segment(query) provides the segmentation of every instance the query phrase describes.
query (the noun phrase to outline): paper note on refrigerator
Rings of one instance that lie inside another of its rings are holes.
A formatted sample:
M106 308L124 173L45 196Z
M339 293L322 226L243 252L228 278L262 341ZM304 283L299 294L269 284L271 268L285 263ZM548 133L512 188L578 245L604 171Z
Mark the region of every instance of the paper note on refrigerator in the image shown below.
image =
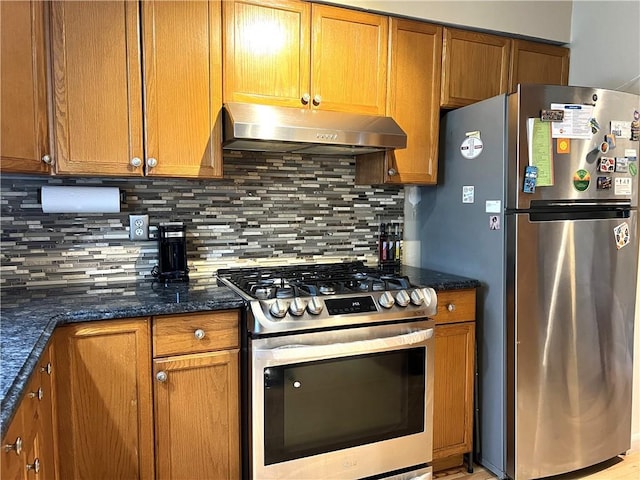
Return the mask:
M551 103L551 109L564 110L564 117L562 122L552 122L552 134L553 138L591 139L593 133L591 119L592 121L594 107L591 105L567 104Z
M551 124L547 122L543 122L537 118L528 118L528 141L529 165L537 167L538 171L536 183L537 187L552 186L554 183L554 172L551 128Z

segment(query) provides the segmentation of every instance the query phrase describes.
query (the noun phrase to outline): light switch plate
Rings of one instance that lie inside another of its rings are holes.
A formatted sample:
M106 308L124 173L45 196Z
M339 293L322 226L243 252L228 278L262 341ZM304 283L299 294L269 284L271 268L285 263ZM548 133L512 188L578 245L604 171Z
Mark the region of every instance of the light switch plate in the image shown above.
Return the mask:
M145 214L146 215L129 215L129 236L131 241L145 240L149 240L149 216Z

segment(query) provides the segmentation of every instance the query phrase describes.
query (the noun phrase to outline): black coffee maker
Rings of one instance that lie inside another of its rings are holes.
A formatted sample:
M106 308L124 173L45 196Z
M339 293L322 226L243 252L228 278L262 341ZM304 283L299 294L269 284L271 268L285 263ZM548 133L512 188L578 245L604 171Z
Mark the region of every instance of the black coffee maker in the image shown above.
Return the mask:
M159 264L152 273L159 279L163 281L188 281L187 253L186 242L186 227L181 223L172 222L158 225L158 246Z

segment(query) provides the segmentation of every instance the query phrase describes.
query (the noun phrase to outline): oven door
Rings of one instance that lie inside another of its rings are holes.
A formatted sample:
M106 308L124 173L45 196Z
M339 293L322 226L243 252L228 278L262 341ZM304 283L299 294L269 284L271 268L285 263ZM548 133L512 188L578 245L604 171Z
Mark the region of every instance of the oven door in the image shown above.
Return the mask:
M251 340L252 408L251 470L253 479L354 479L425 465L432 460L433 367L433 320L421 320L412 322L306 333Z

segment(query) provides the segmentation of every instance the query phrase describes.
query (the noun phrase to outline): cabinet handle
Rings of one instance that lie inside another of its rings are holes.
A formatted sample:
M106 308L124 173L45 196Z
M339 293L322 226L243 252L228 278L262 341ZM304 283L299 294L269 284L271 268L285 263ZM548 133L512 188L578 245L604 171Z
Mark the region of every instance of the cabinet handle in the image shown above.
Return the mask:
M44 154L41 159L43 163L47 164L48 165L53 165L53 158L48 154Z
M319 106L321 102L321 96L317 94L313 97L313 105L315 106Z
M22 451L22 445L23 441L22 441L21 437L18 436L15 441L14 444L5 444L4 447L5 452L9 452L13 449L15 451L16 455L20 455Z
M130 160L130 165L135 168L137 168L141 166L142 165L142 161L139 157L135 157Z
M49 361L48 363L40 368L41 373L46 373L47 375L51 375L52 369L51 363Z
M28 398L36 398L41 401L44 395L44 392L42 388L43 387L39 387L37 391L33 392L30 392L27 394Z
M147 166L147 167L152 168L157 166L158 162L156 158L150 157L152 158L148 158L146 162Z
M301 98L301 103L305 105L309 105L308 104L311 98L309 93L304 93Z
M391 167L388 171L388 175L391 176L396 176L398 173L396 169L392 168Z
M33 464L26 464L26 469L27 471L32 470L37 474L39 473L40 469L40 462L38 458L35 458Z
M202 340L205 336L205 331L201 329L197 329L196 331L195 329L194 335L197 340Z
M160 371L156 374L156 378L158 381L163 383L167 381L168 377L167 373L164 371Z
M455 309L456 308L454 304L450 303L447 305L447 309L449 312L453 312Z

